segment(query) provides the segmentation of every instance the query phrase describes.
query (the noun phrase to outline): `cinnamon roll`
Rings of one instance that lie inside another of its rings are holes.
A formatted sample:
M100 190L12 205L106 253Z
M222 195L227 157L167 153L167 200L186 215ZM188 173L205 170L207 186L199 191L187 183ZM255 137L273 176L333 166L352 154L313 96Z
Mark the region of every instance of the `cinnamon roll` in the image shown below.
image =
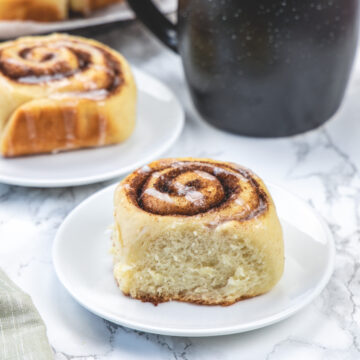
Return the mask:
M129 65L120 54L98 42L74 36L56 34L51 36L21 38L17 40L0 44L0 151L3 156L10 157L22 155L60 151L99 146L118 143L128 138L134 129L136 110L136 86Z
M273 201L266 187L260 178L247 169L235 164L206 159L185 158L181 159L165 159L156 161L137 170L122 181L115 190L114 205L115 225L113 235L114 277L123 293L137 299L157 303L173 300L210 305L230 305L242 299L250 298L267 292L274 287L282 275L284 264L284 255L282 231Z
M123 2L123 0L70 0L70 8L72 11L80 13L84 15L88 15L91 11L99 9L115 3Z
M67 17L68 0L0 0L0 20L30 20L43 22L47 22L63 20Z

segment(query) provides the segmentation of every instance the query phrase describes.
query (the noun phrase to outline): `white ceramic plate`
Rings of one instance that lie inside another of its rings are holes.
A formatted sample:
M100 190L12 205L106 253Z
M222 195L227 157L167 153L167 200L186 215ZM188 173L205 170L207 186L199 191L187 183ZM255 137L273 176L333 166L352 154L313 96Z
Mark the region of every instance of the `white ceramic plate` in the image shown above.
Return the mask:
M184 113L180 104L169 88L159 81L139 70L133 69L138 89L138 108L136 128L131 137L126 141L118 145L65 152L57 154L50 154L16 158L12 159L0 158L0 182L16 185L39 187L59 187L89 184L113 178L129 172L142 165L158 157L163 153L176 141L182 130L184 123Z
M110 321L134 329L160 334L182 336L212 336L243 332L273 324L293 314L312 301L324 288L332 274L334 262L334 244L331 233L323 221L304 201L276 186L269 187L275 201L284 231L286 264L284 274L281 280L273 290L267 294L251 299L241 301L229 307L213 306L203 306L177 302L162 303L157 306L132 299L123 295L116 285L112 273L112 259L109 252L110 246L109 228L112 223L114 185L94 194L77 207L65 220L58 231L53 248L53 261L57 275L64 286L77 301L92 312Z

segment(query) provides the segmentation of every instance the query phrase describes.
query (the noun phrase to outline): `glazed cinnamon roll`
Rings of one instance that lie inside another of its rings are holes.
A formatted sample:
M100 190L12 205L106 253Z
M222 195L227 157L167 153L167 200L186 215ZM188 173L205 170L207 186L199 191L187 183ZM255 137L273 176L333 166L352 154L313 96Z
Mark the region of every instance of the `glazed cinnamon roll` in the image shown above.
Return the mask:
M9 157L30 154L53 152L118 143L128 138L134 129L136 110L136 87L129 65L120 54L98 42L73 36L55 34L50 36L21 38L12 42L6 42L0 45L0 151L3 156Z
M47 22L63 20L67 17L68 0L0 0L0 20L30 20L43 22Z
M262 180L249 170L235 164L205 159L182 158L184 159L167 159L156 161L137 170L122 181L117 188L114 196L115 222L113 237L114 276L123 293L137 299L158 303L171 300L175 300L208 305L230 305L240 300L266 293L275 286L283 273L284 257L282 230L272 198Z
M84 15L89 15L90 12L94 10L100 9L109 5L117 3L123 2L123 0L70 0L70 8L72 11L80 13Z

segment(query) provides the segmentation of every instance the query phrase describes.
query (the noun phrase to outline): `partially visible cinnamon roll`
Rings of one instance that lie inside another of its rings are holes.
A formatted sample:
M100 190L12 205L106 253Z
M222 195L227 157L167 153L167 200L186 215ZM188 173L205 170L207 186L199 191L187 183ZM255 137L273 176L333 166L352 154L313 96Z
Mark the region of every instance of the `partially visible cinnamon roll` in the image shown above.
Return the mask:
M84 15L89 15L89 13L95 10L100 9L109 5L116 3L123 2L123 0L70 0L70 8L72 11L80 13Z
M134 79L129 66L125 59L117 52L98 42L78 37L57 34L49 36L21 38L15 41L0 44L0 151L3 156L11 157L22 155L60 151L118 143L128 138L134 129L136 110L136 89Z
M63 20L67 17L68 4L68 0L0 0L0 20L30 20L43 22L47 22Z
M262 180L250 171L236 164L204 159L182 158L184 159L167 159L156 161L137 170L122 181L116 189L114 201L115 211L115 224L113 236L114 276L122 291L134 298L155 303L174 300L210 305L230 305L237 301L266 293L275 286L283 273L284 257L282 230L272 198Z

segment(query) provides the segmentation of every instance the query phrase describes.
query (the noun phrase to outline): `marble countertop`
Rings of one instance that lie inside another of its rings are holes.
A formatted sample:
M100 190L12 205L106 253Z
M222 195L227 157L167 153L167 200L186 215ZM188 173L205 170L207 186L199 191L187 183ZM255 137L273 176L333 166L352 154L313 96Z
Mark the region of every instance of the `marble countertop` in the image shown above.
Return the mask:
M345 100L339 112L323 127L299 136L280 139L253 139L228 134L213 128L197 117L193 110L186 88L179 58L157 42L135 21L108 28L98 28L81 33L95 38L121 51L133 64L167 83L178 96L186 110L186 126L180 138L166 156L185 156L208 157L232 161L248 166L267 180L278 184L304 198L323 215L335 236L337 252L335 272L328 286L316 300L293 317L273 326L243 334L210 338L187 338L162 336L143 333L112 324L90 313L73 300L59 282L52 267L51 249L56 230L68 213L86 197L114 181L80 187L51 189L25 188L0 184L0 264L10 277L23 289L31 295L47 326L49 339L56 355L56 360L165 359L183 360L242 359L266 359L271 360L294 359L338 359L347 360L360 358L360 133L360 59L356 62Z

